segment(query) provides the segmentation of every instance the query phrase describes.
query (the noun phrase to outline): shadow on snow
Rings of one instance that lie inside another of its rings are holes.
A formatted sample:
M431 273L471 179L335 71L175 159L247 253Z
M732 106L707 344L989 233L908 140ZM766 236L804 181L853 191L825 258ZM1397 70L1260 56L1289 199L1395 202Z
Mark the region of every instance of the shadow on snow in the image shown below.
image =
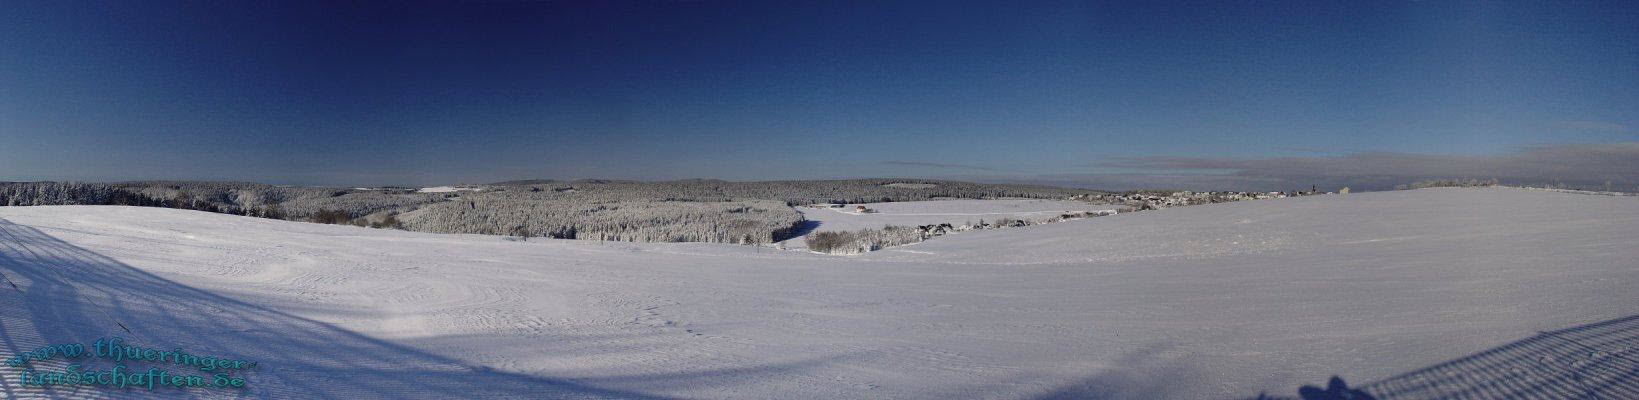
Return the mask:
M1462 399L1581 399L1596 400L1639 399L1639 332L1639 314L1555 331L1543 332L1528 338L1467 356L1360 386L1349 388L1340 378L1334 377L1325 389L1307 386L1299 390L1302 400L1365 400ZM1258 399L1291 399L1265 395Z

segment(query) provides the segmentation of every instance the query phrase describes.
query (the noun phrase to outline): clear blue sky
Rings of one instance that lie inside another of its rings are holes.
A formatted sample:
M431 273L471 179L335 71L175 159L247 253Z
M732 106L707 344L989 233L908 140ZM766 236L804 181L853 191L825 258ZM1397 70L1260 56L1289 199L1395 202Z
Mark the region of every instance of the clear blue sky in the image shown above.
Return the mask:
M1546 151L1605 151L1631 163L1639 125L1639 2L1470 3L1464 2L789 2L389 2L341 7L324 2L8 1L0 10L0 180L227 179L296 184L413 185L529 178L759 179L912 176L1110 185L1100 177L1249 175L1243 162L1285 159L1366 159L1387 155L1506 162Z

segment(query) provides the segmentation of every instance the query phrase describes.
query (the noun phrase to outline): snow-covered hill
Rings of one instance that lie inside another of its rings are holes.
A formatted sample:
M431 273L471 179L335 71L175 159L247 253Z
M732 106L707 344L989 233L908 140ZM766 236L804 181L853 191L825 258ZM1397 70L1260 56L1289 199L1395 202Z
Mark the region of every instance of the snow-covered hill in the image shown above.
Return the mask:
M1358 385L1401 383L1407 373L1549 331L1639 314L1639 198L1502 189L1429 189L1206 205L950 236L852 258L744 246L704 244L626 244L432 234L277 221L170 209L99 206L0 207L0 357L53 344L120 336L133 344L257 361L244 391L19 387L19 367L0 366L0 397L122 398L146 394L286 398L1172 398L1231 398L1295 393L1296 387L1339 375ZM1603 334L1627 345L1597 350L1632 357L1636 331ZM1464 376L1478 382L1534 373ZM44 371L62 365L51 359L31 364Z

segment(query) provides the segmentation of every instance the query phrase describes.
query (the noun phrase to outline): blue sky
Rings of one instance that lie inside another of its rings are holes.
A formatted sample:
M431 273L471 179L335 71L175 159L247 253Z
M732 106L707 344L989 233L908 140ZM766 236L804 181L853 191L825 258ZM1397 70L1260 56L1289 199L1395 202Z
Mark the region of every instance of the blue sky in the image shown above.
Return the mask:
M1348 176L1532 175L1531 165L1615 152L1614 159L1542 178L1639 183L1639 9L1634 2L1523 3L1407 2L855 2L386 2L336 6L321 2L15 2L0 8L0 180L222 179L324 185L415 185L531 178L725 179L742 180L863 177L937 177L1092 186L1148 186L1144 180L1176 186L1286 186L1303 183L1306 171L1281 171L1280 164L1357 163ZM1375 157L1437 159L1418 171L1374 171Z

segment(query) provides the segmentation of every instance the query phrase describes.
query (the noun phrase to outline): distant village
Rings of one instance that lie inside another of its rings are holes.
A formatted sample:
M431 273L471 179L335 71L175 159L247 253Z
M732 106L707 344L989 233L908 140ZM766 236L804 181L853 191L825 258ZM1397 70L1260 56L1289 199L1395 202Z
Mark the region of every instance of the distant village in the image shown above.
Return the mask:
M1102 204L1122 205L1128 207L1127 211L1154 210L1173 207L1263 199L1268 199L1327 194L1348 194L1351 188L1345 187L1333 192L1322 192L1313 187L1308 191L1278 192L1255 192L1209 191L1202 192L1188 191L1165 192L1161 191L1136 191L1107 194L1085 194L1073 196L1070 199Z

